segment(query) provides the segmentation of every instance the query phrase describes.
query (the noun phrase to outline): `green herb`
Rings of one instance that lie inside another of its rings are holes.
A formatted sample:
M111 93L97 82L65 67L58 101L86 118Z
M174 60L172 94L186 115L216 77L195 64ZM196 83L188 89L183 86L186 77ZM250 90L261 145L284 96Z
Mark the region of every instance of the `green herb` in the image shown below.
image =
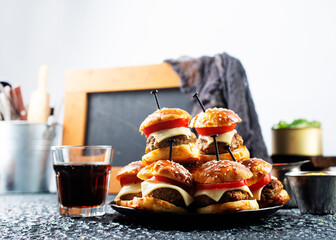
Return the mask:
M285 121L281 121L273 126L272 128L275 129L294 128L319 128L321 127L321 123L317 121L308 121L305 119L297 119L292 122L293 123L288 123Z

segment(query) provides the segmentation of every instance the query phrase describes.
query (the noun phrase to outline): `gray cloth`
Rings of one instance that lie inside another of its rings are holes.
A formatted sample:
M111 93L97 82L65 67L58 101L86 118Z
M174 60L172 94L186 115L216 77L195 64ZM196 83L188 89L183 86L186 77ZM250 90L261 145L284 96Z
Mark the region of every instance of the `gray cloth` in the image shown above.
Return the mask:
M236 127L237 131L242 137L246 146L249 150L252 157L257 157L265 160L270 161L266 146L263 139L259 122L249 87L245 71L240 61L223 52L213 57L204 56L196 59L188 58L181 58L177 60L166 60L180 76L181 82L181 91L187 95L190 100L195 102L193 108L192 115L194 116L202 110L199 104L193 97L194 93L198 91L200 99L203 103L205 108L220 107L231 109L239 115L242 120Z

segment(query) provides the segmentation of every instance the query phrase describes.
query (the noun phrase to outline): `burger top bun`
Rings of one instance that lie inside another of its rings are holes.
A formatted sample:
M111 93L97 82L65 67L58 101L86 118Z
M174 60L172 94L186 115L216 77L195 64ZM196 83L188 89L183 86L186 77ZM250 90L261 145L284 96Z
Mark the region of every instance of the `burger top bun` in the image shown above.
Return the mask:
M230 110L222 108L210 108L203 112L202 112L196 115L192 120L189 125L189 127L194 128L216 127L227 126L237 123L242 121L237 114Z
M189 122L191 118L191 116L189 113L184 110L177 108L163 108L157 110L153 113L148 116L142 123L140 126L139 130L142 134L143 133L143 129L152 125L166 121L185 118L186 120L187 118Z
M250 186L254 184L260 180L269 173L271 172L272 166L271 164L261 159L257 158L249 158L251 159L246 159L239 162L248 168L249 168L252 173L253 173L253 177L247 180L247 185Z
M121 169L117 174L116 179L119 180L120 180L121 177L132 175L137 175L138 173L144 166L142 162L143 161L134 161L136 162L132 162Z
M139 179L145 180L153 176L161 176L166 177L179 182L183 183L187 185L192 185L192 177L190 172L181 165L177 163L167 160L159 160L145 167L139 171L138 175L137 175Z
M240 163L228 160L222 160L220 161L214 160L205 163L195 170L193 174L193 178L195 182L200 183L221 183L231 181L239 181L247 179L253 176L253 175L249 169Z

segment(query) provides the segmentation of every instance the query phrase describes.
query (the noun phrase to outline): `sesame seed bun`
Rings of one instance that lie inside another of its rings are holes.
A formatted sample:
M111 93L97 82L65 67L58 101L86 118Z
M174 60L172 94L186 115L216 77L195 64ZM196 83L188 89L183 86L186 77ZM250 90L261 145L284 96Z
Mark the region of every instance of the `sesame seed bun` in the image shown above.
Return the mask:
M139 130L142 134L144 128L163 122L178 119L188 119L189 122L191 118L191 116L189 113L184 110L177 108L163 108L157 110L153 113L148 116L142 123L140 126Z
M247 179L253 176L253 175L249 169L240 163L228 160L223 160L219 161L213 160L215 161L210 161L203 164L193 172L193 180L197 183L221 183L231 181L239 181Z
M131 175L137 175L138 173L144 166L142 162L143 161L134 161L136 162L131 162L131 163L125 166L117 173L116 178L118 181L123 177Z
M190 172L180 164L171 161L165 160L159 160L141 169L137 175L139 179L145 180L153 176L162 176L182 183L186 185L191 186L192 184L192 177Z
M248 168L249 168L252 173L253 173L253 177L247 180L247 185L250 186L256 183L269 173L270 173L272 169L272 165L269 163L261 159L257 158L252 158L250 159L246 159L239 162Z
M218 127L228 126L242 121L237 114L230 110L222 108L210 108L203 112L202 112L196 115L192 120L189 125L189 127L194 128Z

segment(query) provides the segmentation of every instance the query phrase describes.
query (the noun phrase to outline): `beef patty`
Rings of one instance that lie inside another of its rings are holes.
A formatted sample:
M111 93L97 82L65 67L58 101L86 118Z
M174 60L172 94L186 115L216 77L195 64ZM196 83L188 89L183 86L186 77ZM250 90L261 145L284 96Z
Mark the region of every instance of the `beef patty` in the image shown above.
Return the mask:
M196 144L199 149L200 149L201 153L209 155L216 154L215 146L214 142L208 143L206 139L201 137L196 141ZM243 140L241 136L237 133L235 133L231 141L230 146L231 151L232 151L238 148L243 145ZM222 142L217 142L219 154L226 153L230 152L227 149L227 144Z
M147 195L147 197L150 197L160 199L168 202L180 207L186 207L184 200L182 196L177 190L169 188L160 188L154 190Z
M266 184L261 193L261 198L260 202L264 202L270 199L271 199L280 193L283 188L283 185L279 180L273 179L267 184Z
M159 148L163 148L170 147L170 143L169 139L174 139L175 141L172 146L176 146L184 144L195 143L197 138L196 137L196 136L193 132L190 137L189 137L185 135L180 135L168 138L160 142L157 142L155 138L151 135L147 140L146 145L146 153L148 153L154 150Z
M120 196L120 200L133 200L134 197L142 197L142 193L140 192L138 193L131 193Z
M250 195L246 192L241 190L231 190L233 191L228 191L224 193L219 201L217 202L211 198L206 195L201 195L194 198L194 200L197 206L199 207L203 207L214 204L219 204L229 202L231 202L243 200L248 200L249 196Z

